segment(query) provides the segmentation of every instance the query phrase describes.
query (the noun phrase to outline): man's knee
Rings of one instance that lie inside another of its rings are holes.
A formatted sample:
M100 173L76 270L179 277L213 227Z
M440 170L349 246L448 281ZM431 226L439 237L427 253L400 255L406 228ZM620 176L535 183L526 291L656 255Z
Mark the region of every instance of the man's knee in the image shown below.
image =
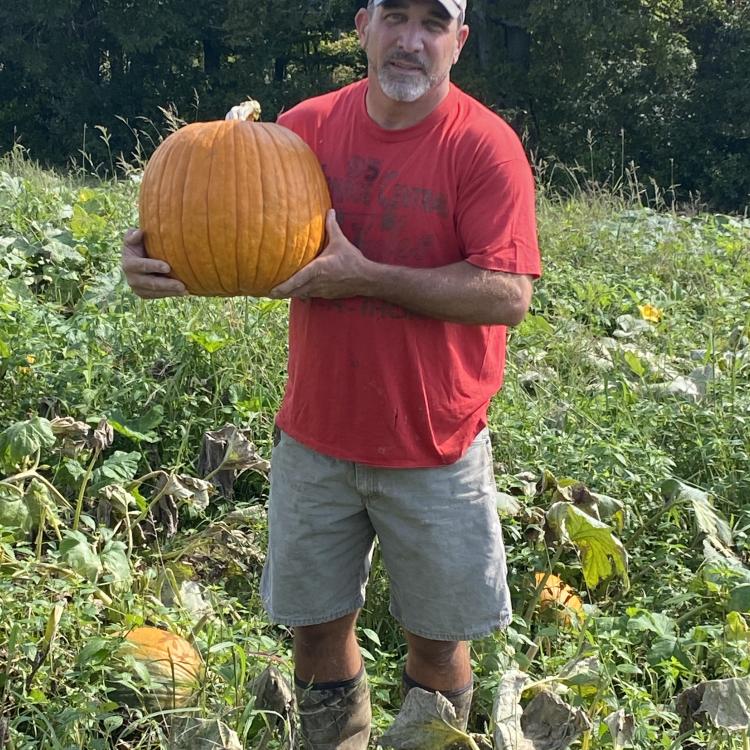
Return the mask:
M358 613L356 612L329 622L306 626L299 626L294 628L294 639L298 647L305 649L318 649L327 644L343 643L349 638L354 629Z

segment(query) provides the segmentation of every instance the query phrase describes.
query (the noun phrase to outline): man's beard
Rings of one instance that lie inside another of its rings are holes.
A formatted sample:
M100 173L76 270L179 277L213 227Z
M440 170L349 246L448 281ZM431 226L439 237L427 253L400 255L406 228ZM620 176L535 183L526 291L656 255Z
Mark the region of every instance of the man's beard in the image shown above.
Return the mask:
M377 75L382 91L388 98L402 102L412 102L417 100L443 81L448 71L441 74L433 75L428 74L421 62L403 57L395 56L377 69ZM422 70L416 75L409 73L400 76L389 63L395 60L402 60L411 64L422 65Z

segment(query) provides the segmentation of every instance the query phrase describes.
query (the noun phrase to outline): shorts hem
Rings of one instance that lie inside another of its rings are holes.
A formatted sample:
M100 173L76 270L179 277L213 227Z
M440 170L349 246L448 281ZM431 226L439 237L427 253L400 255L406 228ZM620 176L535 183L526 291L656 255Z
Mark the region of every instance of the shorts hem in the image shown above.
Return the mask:
M271 623L291 627L299 627L322 624L353 613L362 608L364 601L359 600L350 606L341 608L333 612L318 616L299 617L278 615L272 612L268 606L264 603L264 607Z
M415 635L432 640L449 641L468 641L486 637L497 631L507 628L511 621L512 617L512 612L505 612L497 619L490 624L479 626L459 632L448 633L446 632L440 633L430 632L419 627L411 627L403 618L399 618L391 613L394 617L405 630Z

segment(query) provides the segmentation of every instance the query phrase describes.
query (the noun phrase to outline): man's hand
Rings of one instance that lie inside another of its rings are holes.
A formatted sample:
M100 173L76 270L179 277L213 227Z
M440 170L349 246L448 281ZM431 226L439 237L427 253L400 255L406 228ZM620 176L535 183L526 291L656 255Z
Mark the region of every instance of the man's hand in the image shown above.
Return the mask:
M187 290L182 282L165 276L171 270L169 265L162 261L148 258L143 241L143 232L139 229L131 229L126 232L123 240L121 264L127 283L136 295L146 299L188 295Z
M334 210L330 210L326 218L326 227L328 238L328 244L320 255L286 281L274 288L268 295L272 298L298 297L304 299L315 297L330 299L348 298L368 293L368 272L373 264L345 236L337 223Z

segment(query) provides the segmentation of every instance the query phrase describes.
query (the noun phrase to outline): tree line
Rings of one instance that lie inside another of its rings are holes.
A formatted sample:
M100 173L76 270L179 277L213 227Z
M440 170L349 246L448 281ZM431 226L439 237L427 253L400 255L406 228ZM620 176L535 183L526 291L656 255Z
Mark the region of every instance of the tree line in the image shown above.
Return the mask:
M461 87L506 117L522 136L535 161L561 186L583 178L615 186L636 180L647 190L659 190L681 201L696 198L718 210L742 212L750 203L750 1L740 0L470 0L467 21L473 31L453 77ZM260 101L266 121L305 97L333 89L366 74L365 60L353 32L353 16L364 0L61 0L30 0L0 7L0 152L19 142L41 163L60 166L86 152L95 163L111 166L110 153L132 158L137 142L146 157L167 128L162 109L172 107L186 121L222 117L229 106L249 97Z

